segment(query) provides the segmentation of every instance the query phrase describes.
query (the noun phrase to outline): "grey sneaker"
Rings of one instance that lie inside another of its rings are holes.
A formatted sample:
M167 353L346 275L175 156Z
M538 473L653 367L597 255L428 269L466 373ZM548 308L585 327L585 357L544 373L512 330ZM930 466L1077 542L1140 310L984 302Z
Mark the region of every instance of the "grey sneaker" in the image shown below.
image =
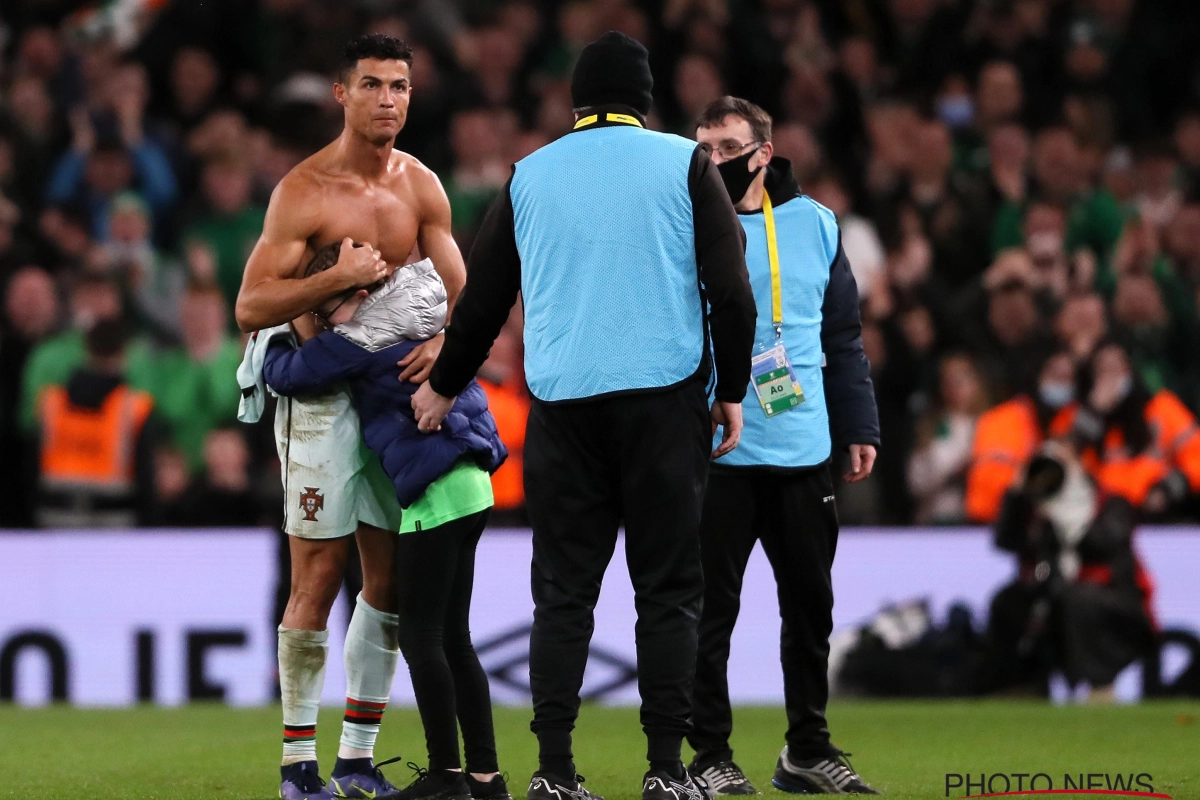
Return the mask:
M707 786L709 797L744 795L755 795L759 793L736 763L732 761L717 761L702 767L694 762L688 769L691 775Z
M776 788L784 792L802 794L866 794L879 795L879 791L866 784L852 768L847 758L850 754L835 749L830 755L794 762L789 756L786 745L778 760L772 784Z

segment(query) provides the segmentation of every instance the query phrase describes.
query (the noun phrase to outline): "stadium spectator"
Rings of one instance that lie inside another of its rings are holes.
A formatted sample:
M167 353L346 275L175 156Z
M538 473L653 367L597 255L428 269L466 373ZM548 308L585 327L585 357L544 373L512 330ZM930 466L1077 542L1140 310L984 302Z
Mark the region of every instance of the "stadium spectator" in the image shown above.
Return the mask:
M951 290L962 287L981 273L988 256L986 244L987 232L982 207L984 199L976 185L953 175L950 170L953 160L950 131L942 121L923 121L915 129L912 155L909 166L906 193L921 220L922 228L933 249L933 271Z
M832 211L837 216L842 238L842 245L850 263L861 298L868 298L884 279L886 256L875 225L868 219L853 212L849 194L837 176L829 170L812 176L804 185L807 194Z
M31 482L26 465L32 462L26 437L22 434L18 421L21 397L21 375L36 344L53 332L59 320L60 306L57 290L49 274L38 266L27 266L16 271L8 281L4 294L4 315L0 322L0 451L6 455L0 463L0 484L7 489L0 494L0 527L25 527L32 523Z
M1028 394L1021 394L989 410L978 418L971 453L971 463L967 473L965 501L966 517L973 522L990 523L995 521L1000 511L1004 496L1029 461L1048 437L1059 437L1069 432L1073 421L1076 373L1071 353L1059 349L1040 364L1035 392Z
M1092 357L1085 379L1089 388L1075 416L1072 432L1082 446L1082 461L1104 493L1126 499L1132 506L1153 517L1171 516L1192 502L1200 487L1200 434L1195 415L1169 390L1163 389L1152 393L1134 372L1128 353L1118 344L1110 342L1102 345Z
M210 158L203 167L202 192L205 208L183 234L187 243L200 242L208 246L216 260L215 281L231 308L236 299L246 261L262 230L265 208L252 199L252 174L243 154L221 153ZM204 280L210 276L193 274L193 279ZM189 260L197 256L189 253Z
M179 134L185 135L199 125L215 107L219 99L222 76L220 67L212 53L202 48L187 46L176 52L171 64L169 100L162 111L178 129Z
M91 249L88 266L91 271L103 274L117 282L129 297L132 315L136 320L138 328L159 339L173 340L179 337L179 302L186 285L187 277L183 270L156 247L151 239L152 223L150 211L139 196L131 192L123 192L112 199L110 210L110 239Z
M1152 394L1165 387L1181 397L1191 398L1195 389L1195 347L1198 331L1194 306L1187 293L1175 297L1183 302L1184 308L1172 313L1162 286L1149 274L1128 274L1119 279L1112 307L1112 316L1115 336L1127 349L1138 377Z
M1065 237L1067 250L1073 252L1076 248L1086 246L1100 259L1107 258L1111 253L1121 232L1123 218L1114 198L1106 190L1090 187L1079 143L1071 130L1065 127L1051 127L1039 133L1034 142L1032 164L1037 196L1044 201L1056 204L1063 208L1069 222ZM997 251L1023 244L1021 225L1023 210L1020 205L1010 202L999 211L992 226L992 250Z
M38 494L36 519L41 528L124 528L150 521L154 504L154 454L159 432L152 414L154 403L149 394L128 386L123 378L125 337L123 322L110 318L94 324L86 334L86 363L72 372L64 383L44 386L37 399L38 441Z
M967 335L973 354L980 358L997 398L1006 399L1033 386L1037 370L1052 348L1053 342L1047 331L1048 325L1038 304L1035 286L1037 278L1029 256L1022 250L1012 250L1001 254L984 277L986 316L984 325L970 324Z
M977 420L988 407L986 392L982 378L970 357L962 354L952 354L942 359L939 368L939 394L937 402L918 423L915 449L908 463L908 483L917 505L914 520L917 524L960 524L966 522L965 493L967 471L970 464Z
M473 239L475 231L487 208L508 179L511 163L504 159L506 147L505 137L515 133L515 122L509 115L482 107L458 112L452 119L450 135L456 166L445 186L450 202L455 235L463 249Z
M265 523L258 497L253 490L250 474L250 453L242 431L231 424L212 429L205 435L203 445L203 471L191 480L187 485L166 508L162 518L163 524L184 527L248 527Z
M1068 296L1061 306L1055 318L1054 327L1058 347L1068 350L1076 365L1080 366L1089 359L1101 341L1106 337L1108 330L1108 320L1103 298L1097 293L1079 293Z
M190 477L187 460L179 450L168 445L159 447L154 454L155 509L153 516L153 524L166 527L186 527L187 523L180 502L189 485Z
M32 431L35 426L37 401L43 387L52 384L65 385L72 372L83 365L86 360L85 334L98 322L122 319L124 312L120 291L115 283L107 279L85 274L76 279L70 290L69 309L70 318L67 329L40 342L29 356L22 378L22 394L20 419L23 430ZM147 384L148 347L142 341L135 341L128 346L123 342L121 351L126 359L125 368L131 384L138 388L145 388Z
M84 210L76 206L52 206L44 210L38 221L39 234L45 245L44 252L48 262L54 264L58 272L69 275L82 271L93 248L90 219Z
M93 236L100 240L108 239L110 204L112 197L122 191L132 189L136 180L137 190L156 215L165 215L176 198L177 181L167 157L161 146L147 135L145 109L149 97L145 70L134 62L112 70L104 87L105 114L95 121L85 107L76 107L69 116L73 136L70 149L58 160L51 175L46 195L48 203L82 202L90 213Z
M47 194L47 201L51 203L79 202L88 209L92 236L105 241L109 235L110 199L117 194L132 189L135 173L143 194L152 207L164 209L174 196L175 180L164 154L145 141L132 154L120 140L95 138L80 111L71 118L76 131L72 149L60 159L54 169Z
M193 287L182 298L178 308L182 332L182 345L161 350L153 355L146 388L153 395L158 413L170 425L173 444L184 454L191 470L196 470L203 464L205 436L221 422L236 417L240 395L235 373L244 353L240 341L229 334L228 306L218 289Z
M1164 237L1164 250L1173 273L1185 281L1193 292L1200 287L1200 203L1193 202L1182 207L1166 230Z

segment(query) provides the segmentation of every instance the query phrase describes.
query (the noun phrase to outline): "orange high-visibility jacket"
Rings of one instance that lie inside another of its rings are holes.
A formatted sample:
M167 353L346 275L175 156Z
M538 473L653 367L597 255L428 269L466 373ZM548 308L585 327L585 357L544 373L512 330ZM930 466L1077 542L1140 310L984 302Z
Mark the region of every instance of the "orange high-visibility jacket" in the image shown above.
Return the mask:
M80 489L102 494L120 495L132 492L135 485L135 453L137 440L154 404L149 394L122 385L115 389L98 409L81 408L71 404L63 386L50 386L43 390L41 401L41 484L46 489Z
M966 486L965 508L968 519L978 523L993 523L999 515L1004 495L1048 436L1040 427L1035 404L1031 398L1022 394L985 412L977 422ZM1056 437L1068 433L1074 417L1074 403L1057 412L1050 424L1050 435Z
M509 452L508 460L491 476L495 508L500 511L520 508L524 505L525 497L523 486L523 450L530 407L530 399L518 390L506 385L498 385L485 380L479 380L487 395L489 409L495 420L499 435Z
M1144 417L1151 436L1150 445L1141 453L1130 453L1120 428L1110 428L1105 433L1099 449L1089 447L1082 455L1082 461L1104 492L1123 497L1135 506L1141 506L1152 488L1174 470L1179 470L1186 478L1192 492L1200 492L1200 430L1195 417L1176 395L1165 389L1155 394L1144 407Z

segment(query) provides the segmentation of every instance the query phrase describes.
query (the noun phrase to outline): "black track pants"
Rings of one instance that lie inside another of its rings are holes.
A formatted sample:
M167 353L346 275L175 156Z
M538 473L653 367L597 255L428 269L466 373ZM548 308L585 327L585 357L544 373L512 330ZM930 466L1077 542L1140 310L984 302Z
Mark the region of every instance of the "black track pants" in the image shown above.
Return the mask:
M535 611L530 650L530 677L534 708L533 730L539 737L542 770L573 777L571 740L602 578L614 551L620 523L625 522L625 556L635 593L637 654L642 726L648 738L648 760L678 763L682 741L690 726L691 694L703 584L700 556L699 524L711 442L710 414L703 385L697 380L667 391L629 395L575 404L533 404L525 444L525 480L528 513L533 527L532 589Z
M829 468L824 466L788 475L755 473L730 468L714 470L709 480L701 527L702 555L705 580L704 608L699 633L699 654L694 686L694 727L689 739L700 763L731 759L732 716L727 678L731 634L739 612L743 577L754 543L760 540L774 572L782 621L781 650L788 728L786 739L791 755L804 758L827 754L830 748L825 712L828 696L827 672L833 601L831 572L838 536L838 522Z

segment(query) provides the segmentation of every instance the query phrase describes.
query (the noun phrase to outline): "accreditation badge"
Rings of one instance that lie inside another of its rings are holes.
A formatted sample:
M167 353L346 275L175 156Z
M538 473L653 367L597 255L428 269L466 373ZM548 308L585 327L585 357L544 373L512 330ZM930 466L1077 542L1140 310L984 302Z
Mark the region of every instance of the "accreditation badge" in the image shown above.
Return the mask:
M774 347L752 358L752 380L765 415L769 418L789 410L803 403L805 398L794 369L782 343L777 343Z

